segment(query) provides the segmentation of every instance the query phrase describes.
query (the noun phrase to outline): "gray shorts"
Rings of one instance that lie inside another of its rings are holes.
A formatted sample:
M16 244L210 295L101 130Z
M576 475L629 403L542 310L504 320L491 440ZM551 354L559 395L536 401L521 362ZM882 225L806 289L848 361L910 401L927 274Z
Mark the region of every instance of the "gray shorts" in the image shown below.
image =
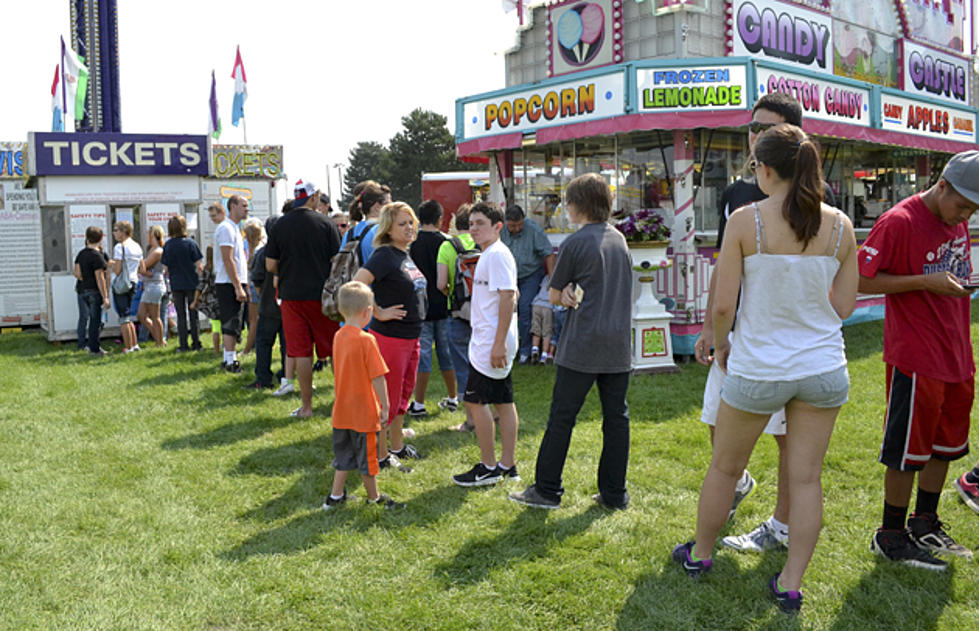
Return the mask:
M848 400L849 377L846 365L829 372L792 381L756 381L728 373L725 377L722 388L721 397L727 404L736 409L757 414L771 414L779 410L792 400L796 399L819 408L832 408L839 407Z
M372 451L368 449L367 434L353 430L333 428L332 439L334 456L333 465L334 469L341 471L359 470L361 474L369 476L377 474L371 474L370 459L373 459L375 473L378 467L377 462L376 441L372 441L376 445Z

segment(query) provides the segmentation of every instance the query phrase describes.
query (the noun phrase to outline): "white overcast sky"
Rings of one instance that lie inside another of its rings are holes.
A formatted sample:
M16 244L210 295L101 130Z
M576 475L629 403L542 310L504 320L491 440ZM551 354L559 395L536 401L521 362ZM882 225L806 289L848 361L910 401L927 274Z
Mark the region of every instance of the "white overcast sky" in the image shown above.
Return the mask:
M309 179L325 190L326 165L345 163L351 148L359 141L386 142L401 129L400 118L418 106L445 115L454 134L454 99L505 87L503 52L516 44L517 13L505 13L500 0L170 0L118 0L122 127L124 132L206 134L211 70L215 69L223 131L219 143L242 143L243 129L231 126L235 45L240 45L248 82L248 99L245 106L249 144L281 144L290 187L297 178ZM60 53L60 36L69 41L69 0L32 0L28 2L4 2L0 26L0 85L4 85L0 123L0 141L24 141L29 131L51 131L51 82ZM337 171L331 168L333 192L337 197ZM280 202L287 187L280 186Z

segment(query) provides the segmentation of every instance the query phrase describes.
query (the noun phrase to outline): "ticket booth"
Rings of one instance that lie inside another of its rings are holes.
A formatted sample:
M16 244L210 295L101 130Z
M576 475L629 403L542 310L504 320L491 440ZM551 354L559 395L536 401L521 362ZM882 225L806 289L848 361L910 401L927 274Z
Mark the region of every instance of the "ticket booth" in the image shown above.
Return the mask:
M76 339L78 313L72 271L75 257L85 244L85 231L88 226L99 226L105 235L103 247L109 255L114 245L111 228L116 221L129 220L133 226L133 238L145 249L148 228L153 225L165 226L170 217L177 214L186 216L189 236L201 243L201 179L209 174L210 144L207 136L103 133L90 134L33 132L29 136L28 172L34 179L40 211L41 266L44 281L45 311L40 321L50 340ZM113 309L109 311L103 335L118 333L118 320Z

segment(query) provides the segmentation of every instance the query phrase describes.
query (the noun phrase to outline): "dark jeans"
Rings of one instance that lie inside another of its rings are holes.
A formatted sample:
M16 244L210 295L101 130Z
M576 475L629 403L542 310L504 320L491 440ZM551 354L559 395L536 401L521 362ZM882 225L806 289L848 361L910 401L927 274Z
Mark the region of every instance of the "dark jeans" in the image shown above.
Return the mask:
M277 335L280 345L280 358L284 370L287 348L282 326L282 320L260 316L256 328L255 348L256 358L255 373L256 381L266 386L273 385L273 375L271 371L272 352Z
M100 336L102 325L102 296L98 290L85 290L81 293L77 294L79 314L78 327L78 350L86 348L93 352L97 352L100 348Z
M537 457L535 486L542 496L556 500L563 494L562 474L576 418L592 385L597 382L603 416L603 446L598 469L598 488L605 502L618 507L627 503L626 478L630 437L628 408L626 397L631 373L582 373L557 365L550 415Z
M540 288L540 284L545 275L545 269L542 267L525 277L518 280L519 297L518 302L518 324L519 346L518 357L522 360L529 357L531 348L531 336L530 332L532 316L532 303Z
M187 338L188 334L188 314L189 316L189 330L192 343L194 348L201 347L199 333L199 318L197 310L190 309L189 306L193 301L195 290L177 290L175 289L171 292L177 315L179 346L182 350L188 348Z
M469 370L468 347L471 335L471 329L470 322L461 318L451 317L449 321L449 341L450 355L460 397L464 396L467 385Z

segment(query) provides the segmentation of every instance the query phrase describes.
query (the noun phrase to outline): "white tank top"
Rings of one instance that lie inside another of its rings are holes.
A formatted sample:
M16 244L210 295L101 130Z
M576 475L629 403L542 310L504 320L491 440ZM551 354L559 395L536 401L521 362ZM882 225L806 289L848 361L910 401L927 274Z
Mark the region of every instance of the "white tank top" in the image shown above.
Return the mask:
M786 254L770 254L763 251L763 228L759 208L754 204L757 253L744 258L741 297L728 365L728 372L746 378L761 381L789 381L829 372L846 364L841 326L843 322L829 301L830 288L841 264L836 257L842 238L842 214L838 215L834 227L836 238L831 237L827 253L820 255Z

